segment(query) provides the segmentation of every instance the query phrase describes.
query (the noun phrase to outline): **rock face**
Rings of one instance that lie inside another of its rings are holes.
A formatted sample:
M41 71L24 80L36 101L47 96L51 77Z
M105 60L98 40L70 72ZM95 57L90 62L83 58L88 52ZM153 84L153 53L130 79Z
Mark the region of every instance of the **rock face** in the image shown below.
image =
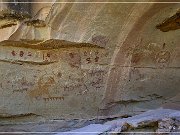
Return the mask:
M180 129L179 116L180 118L180 111L178 111L167 109L156 109L158 110L154 110L148 111L139 115L134 116L132 117L120 119L118 119L111 121L106 122L103 124L91 124L87 126L74 130L73 130L66 132L55 134L57 135L61 135L66 134L71 135L73 134L80 135L86 132L86 133L90 132L92 135L96 135L103 134L103 135L110 134L119 134L117 133L124 134L142 134L143 132L145 133L154 135L155 134L164 134L162 133L171 134L175 133L173 134L179 133Z
M129 4L121 3L55 3L51 0L49 6L45 5L31 4L32 13L28 12L20 13L10 6L5 5L1 6L3 10L0 19L0 36L0 55L0 113L1 117L6 118L13 116L26 116L41 117L49 119L70 118L91 118L100 115L109 115L126 114L133 115L151 109L157 108L161 106L165 108L180 109L178 104L179 102L180 73L179 69L180 65L180 58L179 37L180 33L179 26L179 14L180 4L171 4L143 3L144 4L132 3Z
M102 98L102 93L101 89L105 80L106 68L107 62L104 58L106 57L106 52L104 48L87 43L75 43L57 40L50 40L42 43L37 42L32 44L32 41L5 41L1 42L1 49L0 61L4 63L1 67L2 72L1 76L1 80L6 83L2 83L2 88L7 90L2 93L2 101L5 108L3 113L1 115L5 116L14 115L28 114L30 113L47 117L58 118L70 118L95 116L97 111L98 105ZM8 94L12 93L11 100L16 102L9 104ZM21 109L16 106L19 105L23 107ZM12 65L7 70L8 65ZM87 115L83 116L82 113Z
M117 117L112 120L104 118L104 119L100 118L92 119L86 120L88 119L74 120L52 120L46 121L42 119L39 119L40 122L34 123L23 123L23 124L16 120L16 124L1 123L0 126L0 131L3 132L11 131L12 132L16 131L21 132L37 132L43 134L42 132L54 132L49 134L63 135L64 134L71 135L75 134L76 135L88 134L97 135L118 134L118 133L131 135L132 134L141 134L143 133L155 135L158 134L165 134L163 133L170 135L174 134L178 134L180 130L180 111L169 109L157 109L155 110L151 110L138 115L132 116L133 117L130 116L126 118Z

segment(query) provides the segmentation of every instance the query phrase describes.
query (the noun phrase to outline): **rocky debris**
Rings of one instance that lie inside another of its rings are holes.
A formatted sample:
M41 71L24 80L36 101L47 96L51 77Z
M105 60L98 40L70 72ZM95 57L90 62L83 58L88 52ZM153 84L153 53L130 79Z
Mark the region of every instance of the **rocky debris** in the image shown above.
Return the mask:
M180 120L179 122L180 116L180 111L173 110L169 109L159 109L155 110L151 110L141 114L134 116L126 118L113 120L113 121L106 122L103 124L92 124L85 127L79 129L73 130L64 133L70 135L72 134L76 134L79 135L85 133L89 133L93 135L103 134L127 132L129 135L129 132L134 133L146 132L157 133L169 132L170 135L173 132L180 132ZM65 134L63 133L59 133L55 135L58 135Z
M170 118L165 118L159 121L158 126L157 132L180 132L180 123L179 119L180 117L178 118L172 118L174 119Z
M104 119L75 119L63 120L65 119L59 120L46 120L41 119L41 121L37 122L25 122L8 124L2 123L0 125L0 132L17 132L21 133L32 132L39 134L43 132L47 132L51 135L51 134L62 135L66 134L67 135L82 135L86 134L95 135L108 135L118 133L131 135L132 134L136 134L145 133L152 134L152 135L165 133L168 134L176 134L180 132L180 111L173 110L169 109L157 109L155 110L151 110L146 112L139 115L134 116L126 118L118 118L114 120Z

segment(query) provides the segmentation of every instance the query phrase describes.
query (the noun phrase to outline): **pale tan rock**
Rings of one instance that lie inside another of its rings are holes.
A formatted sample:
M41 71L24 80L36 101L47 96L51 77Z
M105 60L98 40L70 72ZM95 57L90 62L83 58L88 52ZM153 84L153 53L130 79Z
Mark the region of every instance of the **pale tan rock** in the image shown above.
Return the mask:
M1 3L5 0L0 0L1 4L0 5L0 11L4 10L8 8L7 3Z
M162 106L166 103L172 103L170 99L176 96L179 92L179 61L180 57L179 52L179 29L163 32L155 27L166 19L176 14L179 9L179 4L159 4L155 3L143 4L124 4L102 3L98 4L92 3L85 4L79 3L56 3L47 8L47 5L34 5L34 14L38 14L34 18L21 23L20 26L3 29L0 32L4 34L1 40L7 39L20 42L30 40L32 45L47 43L47 46L54 46L50 39L64 40L74 42L75 47L79 43L91 43L91 46L96 45L96 49L71 48L57 49L57 52L52 49L44 51L31 48L25 49L21 46L14 48L10 46L1 47L1 60L0 67L1 71L0 106L2 113L11 115L31 113L41 115L47 118L62 118L73 117L77 118L84 117L88 118L100 115L122 115L124 114L133 115L144 111ZM42 59L43 54L47 54L52 53L52 59L47 58L46 62ZM35 57L29 58L29 56L21 57L23 51L25 51L24 55L31 51ZM104 52L97 51L99 46L104 48ZM14 50L18 56L16 58L11 55ZM39 43L35 42L40 39ZM57 43L62 45L62 42ZM49 95L53 96L49 98Z
M107 65L107 61L101 58L105 57L106 52L103 47L101 47L87 43L75 43L59 40L39 41L41 42L24 40L22 41L7 41L1 42L0 49L0 62L4 64L0 65L2 70L1 75L2 84L1 91L1 107L3 107L3 112L9 115L18 115L32 113L42 117L55 119L60 118L88 118L97 114L98 106L102 98L101 91L105 82L105 78L107 70L106 65ZM7 98L9 94L12 94L11 98Z
M32 16L36 16L38 12L39 13L42 15L43 13L43 16L40 17L44 17L44 15L46 16L47 15L49 11L51 6L53 5L56 0L46 0L43 4L43 2L37 0L33 0L33 2L42 2L40 3L32 3Z

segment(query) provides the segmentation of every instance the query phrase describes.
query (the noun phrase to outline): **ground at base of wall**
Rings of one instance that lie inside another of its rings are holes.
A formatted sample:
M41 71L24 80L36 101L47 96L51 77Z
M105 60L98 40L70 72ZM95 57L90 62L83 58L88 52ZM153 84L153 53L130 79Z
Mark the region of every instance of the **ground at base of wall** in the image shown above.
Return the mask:
M129 134L129 135L134 134L146 133L151 134L176 134L180 133L180 111L176 110L168 109L163 109L159 108L161 109L152 110L145 112L141 114L130 117L124 118L112 118L84 120L80 120L76 119L72 120L54 120L35 123L8 124L0 125L0 134L8 132L9 134L17 132L22 134L27 133L33 132L35 134L54 134L58 135L65 134L71 135L72 134L77 134L75 135L91 133L93 135L99 135L97 134L105 135L114 133Z

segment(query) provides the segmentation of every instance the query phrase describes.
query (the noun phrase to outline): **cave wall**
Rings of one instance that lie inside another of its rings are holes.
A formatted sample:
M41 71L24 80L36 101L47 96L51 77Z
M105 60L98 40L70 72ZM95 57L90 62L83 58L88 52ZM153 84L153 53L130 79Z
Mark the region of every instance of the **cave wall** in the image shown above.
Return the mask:
M1 25L11 22L16 25L6 27L0 29L1 41L8 40L11 42L0 42L0 49L1 53L0 58L1 79L0 96L0 113L2 117L18 116L31 114L48 118L88 118L100 115L134 114L151 109L162 107L173 108L178 106L179 100L179 83L180 79L179 66L179 39L180 31L178 28L178 11L180 8L180 4L174 3L170 4L144 3L85 3L53 3L49 5L31 4L31 8L33 9L32 18L27 18L19 19L9 18L1 19ZM65 44L65 47L43 50L37 46L50 46L63 44L62 40L72 41ZM71 46L71 44L78 47L79 43L90 43L89 47L76 48ZM166 32L157 27L160 24L168 30ZM23 46L30 46L29 50ZM163 24L166 18L167 23ZM96 44L96 47L91 47ZM171 17L177 15L176 17Z

